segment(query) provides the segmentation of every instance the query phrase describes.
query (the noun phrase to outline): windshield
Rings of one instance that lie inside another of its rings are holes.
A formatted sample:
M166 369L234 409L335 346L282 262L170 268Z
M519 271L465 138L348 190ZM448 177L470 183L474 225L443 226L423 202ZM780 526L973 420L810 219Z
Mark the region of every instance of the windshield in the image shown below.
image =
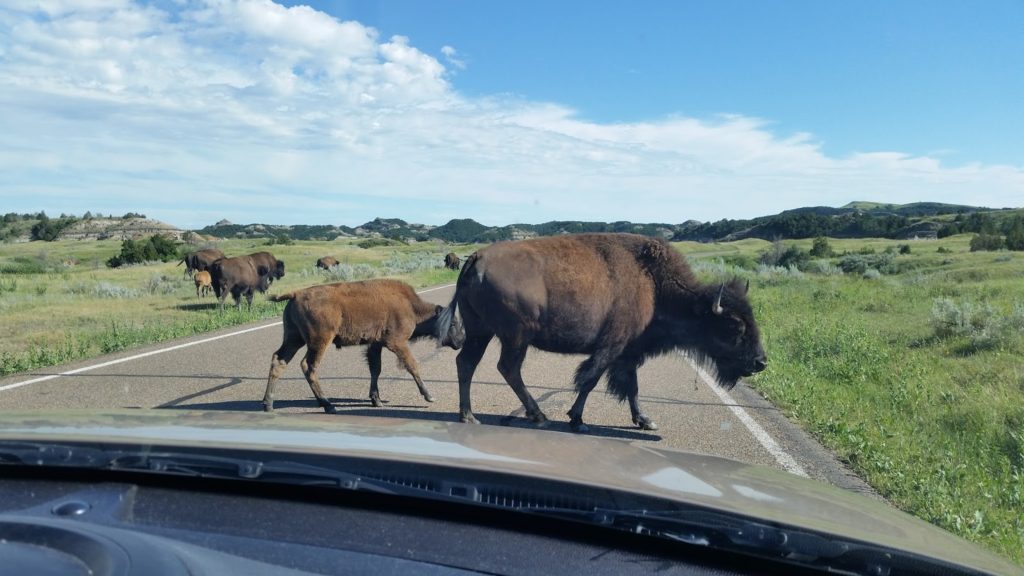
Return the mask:
M505 2L193 0L12 0L0 7L0 425L9 412L132 409L229 415L267 413L319 423L352 416L381 427L392 418L592 437L714 456L788 472L881 501L1021 565L1024 551L1024 134L1024 6L1015 2ZM634 473L635 480L666 491L685 484L690 495L720 497L722 492L668 468ZM530 461L541 447L508 442L500 447L503 459ZM411 449L442 457L423 440ZM771 498L741 485L745 498Z

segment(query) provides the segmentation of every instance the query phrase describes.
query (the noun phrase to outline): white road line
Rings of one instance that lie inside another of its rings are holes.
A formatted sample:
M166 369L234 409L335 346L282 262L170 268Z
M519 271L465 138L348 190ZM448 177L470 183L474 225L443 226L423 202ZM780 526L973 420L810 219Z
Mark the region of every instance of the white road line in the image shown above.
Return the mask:
M808 477L807 473L796 461L793 457L783 450L773 438L741 407L731 397L726 390L715 384L707 373L687 356L682 355L698 374L705 385L711 389L746 427L755 438L776 461L788 472L804 477Z
M55 374L43 376L2 386L0 386L0 392L18 388L37 383L52 380L64 376L72 375L143 358L189 347L221 339L239 335L270 327L281 325L281 321L249 328L221 335L176 345L109 361L79 368ZM455 284L449 284L416 292L420 294L450 287Z

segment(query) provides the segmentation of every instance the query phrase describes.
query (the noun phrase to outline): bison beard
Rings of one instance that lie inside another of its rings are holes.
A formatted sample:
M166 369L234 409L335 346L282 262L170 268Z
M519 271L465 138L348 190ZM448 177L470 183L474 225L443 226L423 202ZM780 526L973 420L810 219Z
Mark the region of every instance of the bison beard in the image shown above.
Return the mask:
M575 385L578 395L568 414L573 431L587 432L582 416L586 399L602 376L607 373L609 390L621 400L628 400L633 422L645 430L657 427L642 411L638 401L637 369L648 358L679 348L715 370L719 384L730 388L738 379L764 369L766 359L744 285L735 280L718 286L698 282L683 257L662 241L631 234L584 234L495 244L472 254L461 270L453 300L438 318L438 338L444 344L444 333L459 309L465 329L465 343L456 360L460 393L460 417L463 422L477 422L471 410L470 389L473 374L491 339L497 336L503 347L497 368L525 406L527 415L540 425L548 421L522 381L521 367L529 346L552 352L591 354L576 370Z

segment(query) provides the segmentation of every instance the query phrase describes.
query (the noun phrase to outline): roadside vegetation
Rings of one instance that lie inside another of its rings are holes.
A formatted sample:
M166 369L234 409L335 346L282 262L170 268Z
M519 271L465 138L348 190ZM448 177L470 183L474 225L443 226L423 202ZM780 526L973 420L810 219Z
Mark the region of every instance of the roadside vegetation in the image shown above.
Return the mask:
M749 277L752 299L769 356L769 368L750 383L787 415L817 437L895 506L1024 564L1024 254L1009 252L971 252L972 235L959 235L932 241L842 240L809 240L775 243L753 240L724 244L679 243L703 278Z
M258 294L251 311L234 309L230 296L222 313L214 297L197 298L193 281L185 276L176 253L169 252L163 242L146 240L134 242L121 240L31 242L0 244L0 376L73 361L157 342L279 316L284 304L270 302ZM286 263L286 277L275 282L268 293L278 293L324 282L353 280L384 276L402 279L417 287L453 282L458 273L443 268L444 254L453 249L435 241L409 245L396 242L367 243L359 240L297 242L281 238L271 244L265 239L232 240L215 243L230 256L268 250ZM330 254L339 260L339 265L327 271L315 269L316 258ZM456 247L454 251L467 256L473 249Z
M705 280L738 276L751 280L751 296L769 355L769 367L750 383L795 421L818 438L897 507L1024 563L1024 253L971 251L972 233L934 240L838 239L823 237L773 243L755 238L726 243L676 242ZM0 246L0 376L281 315L282 306L257 295L252 310L218 309L214 298L196 298L194 286L174 260L108 267L107 261L122 254L122 241L41 241ZM315 284L386 276L403 279L418 287L454 282L458 272L443 269L443 256L450 250L465 258L476 246L448 246L437 241L407 244L390 239L310 241L279 237L216 242L229 256L269 250L286 263L287 274L270 288L274 294ZM314 269L316 259L327 254L339 259L339 265L327 271Z

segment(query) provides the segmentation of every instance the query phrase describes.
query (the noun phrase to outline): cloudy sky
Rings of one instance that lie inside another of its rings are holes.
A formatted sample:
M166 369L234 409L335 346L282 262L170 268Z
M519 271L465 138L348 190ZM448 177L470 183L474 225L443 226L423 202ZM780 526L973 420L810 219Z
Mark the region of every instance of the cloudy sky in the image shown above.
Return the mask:
M266 0L4 0L0 6L0 212L138 212L191 229L218 221L357 225L378 216L431 224L467 217L492 225L557 219L662 222L752 217L808 205L839 206L855 199L891 202L938 201L999 207L1024 205L1024 4L1016 0L924 1L566 1L389 0L277 3Z

